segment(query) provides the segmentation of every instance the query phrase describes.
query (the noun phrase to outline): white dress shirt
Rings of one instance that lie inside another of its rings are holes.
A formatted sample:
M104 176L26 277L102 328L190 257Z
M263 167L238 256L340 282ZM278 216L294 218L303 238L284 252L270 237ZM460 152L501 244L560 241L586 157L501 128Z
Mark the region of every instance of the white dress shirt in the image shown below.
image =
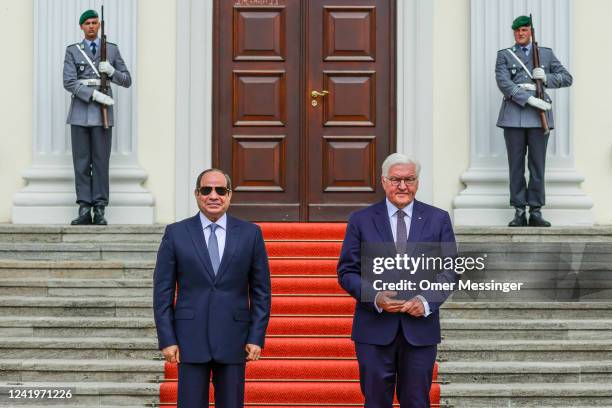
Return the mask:
M217 238L219 253L219 260L222 260L225 244L226 239L227 223L227 215L223 214L215 223L219 226L216 229L215 234ZM211 232L210 224L213 222L207 218L201 211L199 214L207 246L208 244Z
M387 199L386 198L386 205L394 242L398 241L397 240L397 230L398 212L400 210ZM404 221L406 225L407 237L409 236L410 232L410 226L413 213L414 201L412 201L409 205L404 208L403 211L406 215L404 217ZM420 299L424 307L424 317L427 317L431 312L428 303L424 297L420 295L415 296ZM384 310L377 305L376 301L380 293L376 295L374 305L375 309L380 313Z

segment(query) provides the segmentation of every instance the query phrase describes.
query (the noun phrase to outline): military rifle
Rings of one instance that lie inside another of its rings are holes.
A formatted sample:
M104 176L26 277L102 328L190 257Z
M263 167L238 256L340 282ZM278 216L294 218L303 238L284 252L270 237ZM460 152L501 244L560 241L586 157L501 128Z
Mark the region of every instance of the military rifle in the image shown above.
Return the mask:
M533 24L533 19L530 13L530 19L532 35L532 50L533 64L534 68L540 67L540 58L539 47L535 35L535 30ZM548 135L550 131L547 118L547 112L539 110L542 130L543 128L544 135ZM536 88L535 97L544 100L545 95L543 81L540 79L536 79L535 84Z
M105 31L104 8L102 4L101 9L101 31L100 54L100 61L107 61L107 41ZM104 73L100 73L100 92L101 92L107 95L109 94L108 74ZM108 106L101 104L101 110L104 130L109 128L109 123Z

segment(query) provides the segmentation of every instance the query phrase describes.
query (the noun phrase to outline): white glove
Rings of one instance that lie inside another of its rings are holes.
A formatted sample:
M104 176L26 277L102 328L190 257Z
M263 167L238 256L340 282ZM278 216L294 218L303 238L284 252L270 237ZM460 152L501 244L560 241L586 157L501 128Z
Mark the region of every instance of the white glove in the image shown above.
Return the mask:
M551 109L552 107L553 106L549 103L541 99L537 98L533 96L530 96L527 101L528 104L534 107L543 111L547 111Z
M114 104L114 99L109 96L103 93L96 90L93 91L92 99L97 102L104 105L110 106Z
M538 68L534 68L532 73L534 81L535 80L542 80L545 84L547 81L547 77L545 72L543 68L537 67Z
M107 61L101 61L99 64L99 71L106 74L110 77L112 77L115 71L115 68Z

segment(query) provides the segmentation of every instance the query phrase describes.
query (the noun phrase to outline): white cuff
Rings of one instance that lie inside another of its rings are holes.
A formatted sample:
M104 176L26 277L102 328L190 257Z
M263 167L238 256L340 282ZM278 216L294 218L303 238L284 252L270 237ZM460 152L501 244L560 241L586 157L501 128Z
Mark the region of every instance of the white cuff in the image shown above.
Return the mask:
M383 311L383 309L378 306L377 301L378 297L382 294L379 291L375 297L374 302L374 306L375 310L379 313L382 313Z
M427 301L422 295L417 295L416 298L418 298L422 303L424 307L424 317L426 317L430 315L431 313L431 311Z

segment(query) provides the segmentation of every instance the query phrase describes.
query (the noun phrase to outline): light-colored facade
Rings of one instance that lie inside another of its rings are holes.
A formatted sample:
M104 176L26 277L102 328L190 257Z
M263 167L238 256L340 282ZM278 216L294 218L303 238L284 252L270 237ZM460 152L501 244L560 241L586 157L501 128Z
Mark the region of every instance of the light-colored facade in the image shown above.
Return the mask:
M494 128L501 97L495 86L493 68L496 49L512 44L511 16L532 11L540 20L539 43L551 47L574 76L574 86L555 92L555 114L559 119L549 145L547 173L549 206L545 210L555 225L612 224L612 118L606 96L612 94L612 83L604 79L612 72L612 42L606 17L612 13L612 3L604 0L402 0L398 5L398 150L417 156L424 164L419 198L452 212L456 223L467 225L482 223L501 225L509 219L506 160L501 129ZM190 0L107 0L109 40L117 42L136 82L132 88L119 95L119 124L112 162L109 220L165 223L188 216L194 211L191 193L194 175L211 162L212 1ZM100 1L76 0L1 0L0 33L4 55L9 56L0 67L0 75L5 78L0 106L1 139L4 148L0 150L0 222L44 222L44 217L55 218L49 222L66 222L76 209L71 196L71 167L66 143L68 130L64 122L69 95L61 87L61 62L66 44L80 40L76 17L84 8L100 6Z

